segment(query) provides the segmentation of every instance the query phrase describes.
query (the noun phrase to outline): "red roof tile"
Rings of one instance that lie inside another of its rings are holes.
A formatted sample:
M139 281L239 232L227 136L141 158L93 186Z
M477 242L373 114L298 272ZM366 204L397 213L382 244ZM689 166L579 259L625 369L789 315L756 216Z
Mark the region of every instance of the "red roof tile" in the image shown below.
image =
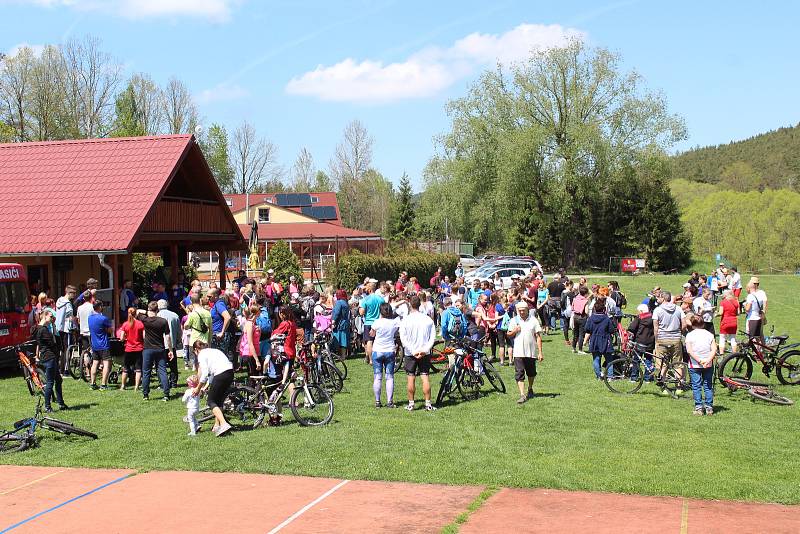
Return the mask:
M323 222L313 223L275 223L259 224L258 229L258 236L260 241L293 240L307 240L311 237L318 239L333 239L337 237L341 239L368 238L377 239L378 235L368 232L344 227L339 225ZM249 239L251 229L250 225L240 224L239 226L245 238Z
M190 135L0 144L0 227L3 233L0 243L0 254L24 254L62 252L128 250L135 234L166 184L192 139Z

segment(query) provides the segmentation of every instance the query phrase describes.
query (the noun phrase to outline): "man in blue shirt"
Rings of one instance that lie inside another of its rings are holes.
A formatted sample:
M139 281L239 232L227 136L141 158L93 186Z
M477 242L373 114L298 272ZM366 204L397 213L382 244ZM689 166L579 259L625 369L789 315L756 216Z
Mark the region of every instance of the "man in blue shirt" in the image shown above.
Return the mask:
M371 326L380 316L380 305L385 302L383 298L375 292L377 280L370 279L366 290L368 295L359 302L359 312L364 318L364 325L363 340L365 344L365 348L367 363L371 363L372 347L374 339L370 334Z
M471 309L475 309L478 303L479 296L482 292L480 288L480 282L477 278L473 280L473 285L468 291L466 295L467 303Z
M99 387L95 383L97 370L101 361L103 365L101 385L99 389L104 390L108 389L107 385L112 366L110 346L110 336L113 335L113 324L109 318L102 314L103 303L99 299L94 302L94 313L89 316L88 320L92 352L92 365L90 371L90 388L95 391Z
M167 300L169 299L169 295L165 292L165 283L157 282L154 286L154 291L152 300L157 301L162 299Z
M230 349L230 334L228 330L228 325L232 319L230 314L218 288L213 290L209 294L210 302L212 302L211 312L212 322L212 347L220 350L226 354L232 361L232 355Z

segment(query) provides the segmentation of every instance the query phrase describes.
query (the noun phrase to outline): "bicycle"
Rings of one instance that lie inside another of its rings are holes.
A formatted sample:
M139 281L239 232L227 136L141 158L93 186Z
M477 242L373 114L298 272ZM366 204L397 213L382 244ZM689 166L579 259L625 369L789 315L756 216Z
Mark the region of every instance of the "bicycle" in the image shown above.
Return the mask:
M610 391L621 394L632 394L638 392L647 377L649 381L654 380L656 384L669 392L673 397L677 396L677 390L689 390L688 378L689 374L687 363L681 360L677 361L667 360L648 351L644 345L628 340L620 357L613 360L609 363L603 376L603 381ZM660 369L660 375L656 378L654 369Z
M330 360L326 358L321 354L316 357L312 354L311 348L315 341L302 344L298 360L314 362L309 366L309 370L307 378L309 382L321 385L326 391L331 396L342 391L343 387L343 378L340 372Z
M448 368L442 379L436 401L436 406L441 406L445 398L451 396L456 389L465 401L477 399L480 394L480 389L484 383L482 377L486 376L490 384L497 392L506 393L506 387L495 367L485 359L485 354L476 348L471 346L471 343L463 340L457 340L452 353L455 357L454 364ZM484 371L482 375L477 372L474 365L475 356L481 357Z
M303 375L298 375L295 369L291 369L286 381L270 382L270 377L261 375L248 377L256 385L252 386L235 383L231 385L221 408L228 418L237 417L244 423L250 415L253 419L253 428L261 427L266 419L275 420L281 413L280 405L284 393L293 385L293 390L290 395L289 407L296 421L302 426L320 426L328 424L332 419L334 412L334 403L321 385L309 382L306 378L313 363L305 368ZM210 409L206 406L198 415L198 422L204 422L214 418Z
M723 375L748 380L752 377L754 362L762 364L762 371L765 376L769 377L772 370L776 369L778 380L785 385L800 385L800 355L799 344L783 345L789 339L789 335L770 336L766 342L759 337L739 332L749 339L741 345L743 350L739 350L725 357L720 364L718 377L721 382Z
M726 386L731 394L740 389L745 389L748 394L754 399L759 399L768 402L781 405L793 405L794 401L788 398L775 393L773 387L767 384L722 375L720 378L721 382Z
M315 338L314 342L324 362L327 361L337 369L341 375L343 380L347 380L348 371L345 359L342 355L330 349L331 335L330 333L321 333Z
M0 432L0 453L22 451L37 445L36 430L40 427L67 435L73 434L92 439L97 439L98 435L75 426L71 423L43 416L43 406L44 396L42 391L43 385L37 369L25 353L21 346L17 346L19 364L23 369L28 389L32 396L37 396L37 404L34 416L20 420L15 422L13 431Z

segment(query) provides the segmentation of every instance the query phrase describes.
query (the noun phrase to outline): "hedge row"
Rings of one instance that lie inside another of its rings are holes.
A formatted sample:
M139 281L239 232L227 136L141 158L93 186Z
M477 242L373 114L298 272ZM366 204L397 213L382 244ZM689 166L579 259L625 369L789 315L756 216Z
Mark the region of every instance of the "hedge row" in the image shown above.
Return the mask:
M453 277L459 259L457 255L447 254L435 254L418 251L410 251L381 256L361 253L356 250L340 257L338 265L327 267L327 281L335 287L352 290L367 277L374 278L381 281L396 280L400 272L406 271L410 277L416 277L422 287L428 287L429 280L440 266L444 274Z

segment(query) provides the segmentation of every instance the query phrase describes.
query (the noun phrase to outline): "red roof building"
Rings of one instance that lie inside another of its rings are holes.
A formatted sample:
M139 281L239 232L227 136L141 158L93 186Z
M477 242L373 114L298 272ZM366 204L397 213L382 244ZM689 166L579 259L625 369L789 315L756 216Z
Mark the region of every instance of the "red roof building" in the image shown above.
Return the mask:
M230 251L246 249L246 244L193 135L165 136L0 144L0 228L4 229L0 243L0 261L13 261L27 265L29 280L56 297L67 283L77 285L91 276L106 281L101 287L112 288L131 275L130 252L159 252L174 272L190 250ZM108 270L102 263L109 264L117 279L109 279Z

